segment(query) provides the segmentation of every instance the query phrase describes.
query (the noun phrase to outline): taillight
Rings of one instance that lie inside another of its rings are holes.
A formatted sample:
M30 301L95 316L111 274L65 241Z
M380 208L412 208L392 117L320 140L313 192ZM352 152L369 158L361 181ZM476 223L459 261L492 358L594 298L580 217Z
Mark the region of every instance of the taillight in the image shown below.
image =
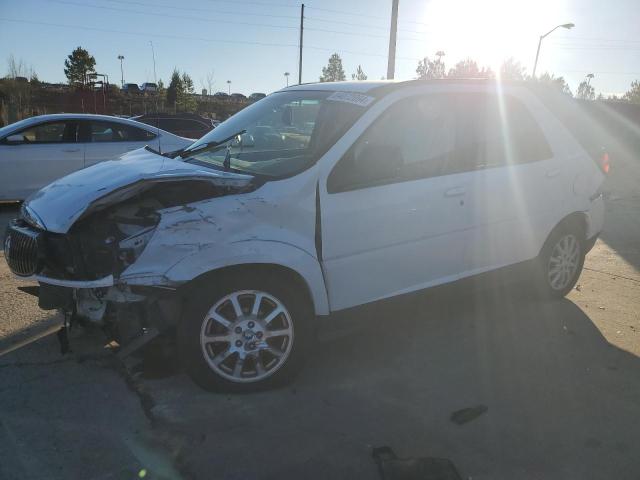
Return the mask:
M600 168L603 172L603 173L608 174L610 170L610 160L609 155L607 152L603 152L599 158L597 163Z

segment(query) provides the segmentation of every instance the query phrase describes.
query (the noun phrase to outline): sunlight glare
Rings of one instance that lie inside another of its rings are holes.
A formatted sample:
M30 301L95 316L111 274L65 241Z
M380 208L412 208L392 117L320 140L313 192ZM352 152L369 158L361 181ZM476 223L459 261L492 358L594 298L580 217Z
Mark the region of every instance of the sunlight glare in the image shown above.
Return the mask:
M429 43L434 44L434 50L445 48L448 58L463 58L470 57L477 60L480 66L486 65L497 71L503 60L512 56L524 61L534 56L537 38L548 28L552 27L558 18L562 18L565 2L561 0L533 0L525 1L503 0L433 0L425 7L423 21L429 24Z

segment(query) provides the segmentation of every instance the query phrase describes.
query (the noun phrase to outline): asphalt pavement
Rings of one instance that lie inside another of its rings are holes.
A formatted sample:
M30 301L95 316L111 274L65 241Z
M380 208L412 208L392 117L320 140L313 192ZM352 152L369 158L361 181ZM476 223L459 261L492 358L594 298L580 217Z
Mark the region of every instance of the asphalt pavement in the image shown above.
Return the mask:
M360 326L349 333L319 343L311 353L301 375L287 388L250 395L213 394L200 390L182 373L175 373L171 359L144 363L141 370L125 370L97 332L75 332L72 336L73 353L61 357L55 335L60 317L37 309L36 299L16 289L17 284L0 258L0 353L0 386L0 479L196 478L201 479L341 478L377 479L381 476L371 456L373 447L389 446L401 457L437 457L449 459L464 479L640 479L640 428L640 271L640 167L628 163L613 172L607 186L605 231L587 260L577 287L564 301L548 302L533 300L518 286L471 290L452 288L407 301L345 316Z

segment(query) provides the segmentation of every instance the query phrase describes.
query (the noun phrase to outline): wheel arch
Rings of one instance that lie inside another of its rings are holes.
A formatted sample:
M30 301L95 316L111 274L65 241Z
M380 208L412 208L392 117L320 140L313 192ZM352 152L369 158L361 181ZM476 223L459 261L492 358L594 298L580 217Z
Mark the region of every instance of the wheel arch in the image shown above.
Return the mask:
M554 233L562 229L577 229L581 234L580 239L583 243L587 240L586 236L589 229L589 218L585 212L572 212L559 221L546 235L544 243L541 247L539 253L541 253Z
M242 245L242 253L232 248L222 248L222 254L218 259L196 257L184 260L170 269L166 275L170 281L182 284L180 290L187 291L191 286L204 281L214 281L232 272L246 272L249 276L258 272L276 276L290 282L301 290L309 301L316 315L328 315L330 310L327 293L321 268L317 259L305 251L296 247L278 242L267 242L255 241L248 245ZM266 242L270 245L259 245Z

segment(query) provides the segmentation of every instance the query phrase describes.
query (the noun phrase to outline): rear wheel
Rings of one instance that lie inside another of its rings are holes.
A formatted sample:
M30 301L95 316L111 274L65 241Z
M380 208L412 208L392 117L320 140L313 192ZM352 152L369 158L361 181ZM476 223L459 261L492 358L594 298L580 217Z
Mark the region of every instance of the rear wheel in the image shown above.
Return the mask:
M230 274L213 280L217 286L201 283L192 292L178 336L181 357L190 376L202 387L210 390L249 391L272 387L287 382L299 368L309 339L310 309L307 301L284 279Z
M544 292L549 296L559 298L566 296L574 287L582 271L585 256L584 245L581 234L576 229L558 228L548 239L539 259L540 272L539 281Z

